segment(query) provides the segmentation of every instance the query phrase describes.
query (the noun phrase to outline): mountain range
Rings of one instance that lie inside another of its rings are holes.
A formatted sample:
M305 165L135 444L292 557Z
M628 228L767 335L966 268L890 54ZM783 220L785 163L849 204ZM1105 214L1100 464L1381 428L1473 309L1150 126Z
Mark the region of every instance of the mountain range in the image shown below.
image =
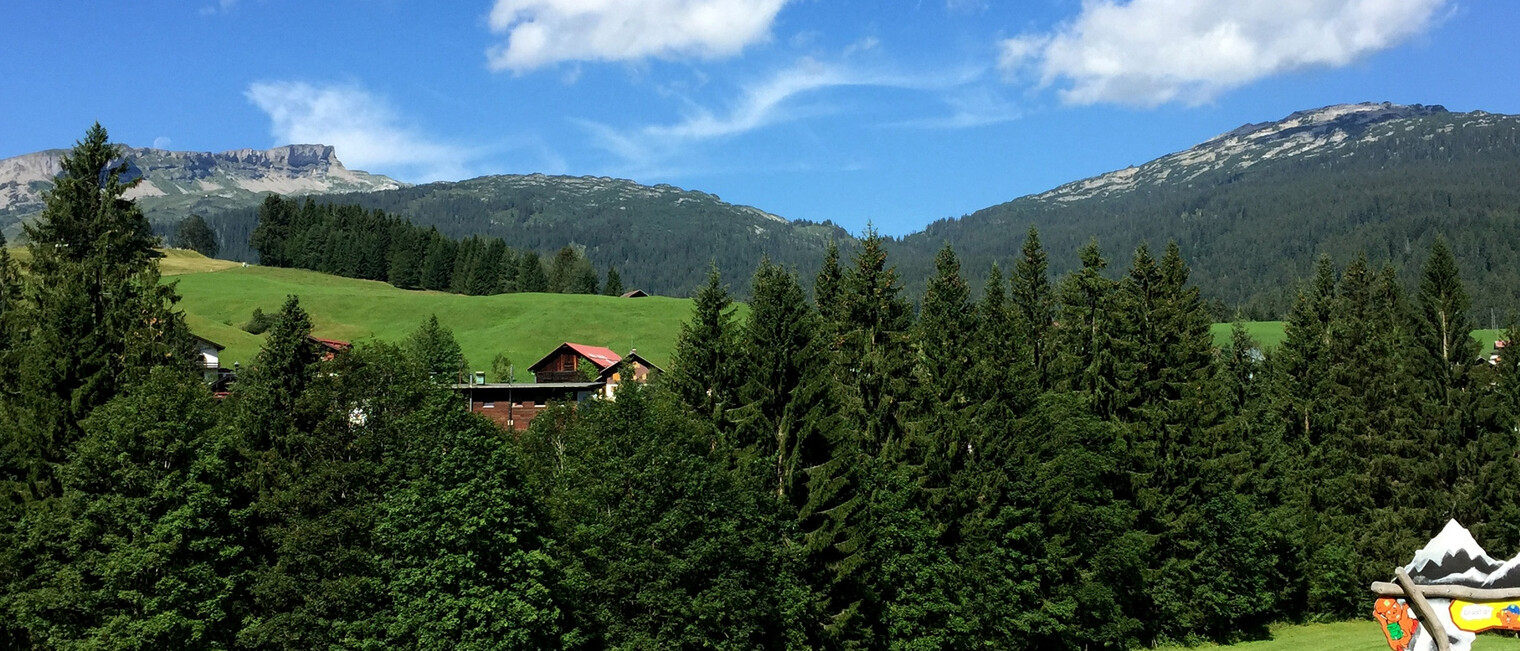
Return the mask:
M992 263L1010 267L1030 226L1038 227L1055 274L1077 266L1076 249L1096 236L1115 274L1122 273L1135 246L1178 241L1194 272L1193 278L1224 318L1237 308L1257 319L1281 317L1321 254L1343 265L1358 253L1396 266L1411 285L1435 237L1444 236L1456 252L1484 327L1520 301L1520 116L1450 111L1438 106L1361 103L1302 110L1278 120L1244 125L1184 151L925 226L924 230L888 242L910 296L921 290L939 247L953 245L975 287ZM811 275L831 239L847 252L855 243L850 234L829 222L790 221L757 208L728 204L710 193L602 177L511 175L412 186L342 167L329 146L297 145L272 150L198 154L132 149L126 158L146 179L137 191L146 212L162 224L197 210L220 232L225 256L252 260L247 244L261 191L310 195L314 201L350 203L391 212L454 237L476 234L504 237L511 246L548 253L566 244L581 248L598 267L616 265L626 282L657 293L686 295L714 264L737 289L763 255ZM0 227L33 213L59 151L0 161Z
M242 149L217 153L172 151L148 148L124 148L122 155L128 169L123 180L142 179L126 196L136 201L151 221L172 222L192 213L207 214L258 203L264 194L272 192L287 195L332 194L396 189L407 185L387 177L345 168L335 155L334 147L324 145L289 145L266 150ZM56 149L0 160L0 227L14 235L20 222L42 210L44 192L52 187L52 180L60 171L60 160L67 150Z

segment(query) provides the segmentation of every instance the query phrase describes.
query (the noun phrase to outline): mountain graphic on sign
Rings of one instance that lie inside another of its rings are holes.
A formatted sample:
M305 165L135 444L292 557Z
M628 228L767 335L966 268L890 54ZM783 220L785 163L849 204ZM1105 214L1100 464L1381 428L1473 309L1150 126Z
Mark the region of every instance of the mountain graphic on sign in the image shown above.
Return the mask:
M1405 568L1416 584L1448 584L1475 587L1489 587L1490 578L1498 577L1500 572L1520 564L1520 557L1507 563L1501 563L1489 556L1473 537L1470 532L1452 519L1436 537L1423 548L1415 553L1413 560ZM1513 578L1520 581L1520 572Z

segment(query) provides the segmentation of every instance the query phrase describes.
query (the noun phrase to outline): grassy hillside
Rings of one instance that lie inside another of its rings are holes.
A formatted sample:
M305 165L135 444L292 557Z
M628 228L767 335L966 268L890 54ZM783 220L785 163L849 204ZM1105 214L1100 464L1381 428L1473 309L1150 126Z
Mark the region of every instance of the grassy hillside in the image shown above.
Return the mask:
M1244 323L1249 334L1265 349L1272 349L1281 344L1285 337L1283 321L1257 321ZM1472 336L1480 343L1484 355L1494 352L1494 342L1502 337L1503 329L1480 329L1472 331ZM1229 343L1232 323L1216 323L1211 326L1211 333L1216 345L1223 346Z
M342 278L307 271L250 266L205 273L189 273L175 278L189 324L194 332L226 346L224 366L236 361L247 364L254 358L263 339L240 330L255 308L275 313L288 295L298 295L304 308L312 315L317 336L353 341L377 340L399 341L433 313L455 332L472 369L488 371L495 354L504 352L516 366L518 380L531 380L526 368L563 341L607 346L624 355L632 347L657 364L668 363L681 322L690 317L691 300L660 297L626 299L598 296L549 294L513 294L483 297L400 290L383 283Z
M1161 647L1166 651L1181 651L1185 649L1221 649L1235 651L1386 651L1388 646L1375 621L1362 621L1273 627L1273 640L1249 642L1226 646L1208 645L1193 647ZM1475 651L1520 651L1520 641L1490 633L1478 636L1472 647Z
M176 276L193 273L199 273L223 270L241 266L241 263L220 259L208 258L195 251L182 249L161 249L163 256L159 261L161 276ZM29 251L24 247L9 248L11 256L24 267L31 259Z

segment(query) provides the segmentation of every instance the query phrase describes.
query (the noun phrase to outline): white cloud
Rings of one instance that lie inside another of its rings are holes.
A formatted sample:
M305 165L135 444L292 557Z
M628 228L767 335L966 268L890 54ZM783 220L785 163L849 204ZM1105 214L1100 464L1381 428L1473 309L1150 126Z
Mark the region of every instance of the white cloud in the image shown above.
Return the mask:
M491 69L523 72L562 61L624 61L658 57L696 56L709 59L735 55L747 46L768 39L775 16L789 0L497 0L488 18L491 31L506 35L506 43L490 49L487 54Z
M218 0L217 4L211 5L203 6L199 12L203 16L214 15L220 13L229 13L236 5L239 0Z
M347 167L397 176L409 181L429 181L461 178L465 171L464 166L471 153L463 148L436 142L404 124L387 102L356 85L315 85L302 82L278 81L250 84L245 96L270 117L275 144L325 144L334 146L336 155Z
M1041 86L1059 85L1061 99L1074 105L1107 102L1147 106L1170 102L1199 103L1260 78L1308 67L1343 66L1369 54L1392 47L1425 30L1449 0L1133 0L1087 0L1077 18L1047 34L1027 34L1002 41L1000 67L1012 78L1035 76Z
M683 119L668 124L651 124L623 130L598 122L577 120L592 136L598 146L621 159L627 166L624 171L632 176L673 175L670 160L690 156L694 144L733 137L775 125L848 110L847 106L809 101L834 89L849 87L875 87L936 95L954 111L950 116L894 123L886 126L944 129L981 126L1018 117L1013 109L986 94L972 90L974 84L985 81L988 71L972 69L916 75L866 70L805 59L760 81L742 87L733 102L717 110L691 101Z

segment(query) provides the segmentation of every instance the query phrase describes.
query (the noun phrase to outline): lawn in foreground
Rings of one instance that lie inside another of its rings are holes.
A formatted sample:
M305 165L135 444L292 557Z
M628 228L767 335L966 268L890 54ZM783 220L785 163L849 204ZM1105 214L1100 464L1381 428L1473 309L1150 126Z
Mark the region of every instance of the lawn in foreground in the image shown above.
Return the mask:
M263 339L240 330L255 308L275 314L288 295L297 295L314 322L315 336L358 342L376 339L398 343L432 314L454 331L472 370L488 370L495 355L504 352L514 364L518 381L532 381L526 368L564 341L606 346L623 355L632 347L656 364L667 364L682 322L691 317L691 300L660 297L629 299L602 296L551 294L511 294L477 297L436 292L399 290L385 283L344 278L302 270L250 266L205 273L190 273L173 278L181 297L180 305L193 332L225 346L223 365L230 368L233 362L251 363Z
M1166 651L1182 651L1186 649L1226 649L1232 651L1386 651L1389 647L1376 622L1369 620L1323 624L1283 625L1272 627L1273 639L1222 646L1214 645L1205 645L1197 647L1160 647ZM1479 635L1473 645L1474 651L1520 651L1520 640L1490 633Z

